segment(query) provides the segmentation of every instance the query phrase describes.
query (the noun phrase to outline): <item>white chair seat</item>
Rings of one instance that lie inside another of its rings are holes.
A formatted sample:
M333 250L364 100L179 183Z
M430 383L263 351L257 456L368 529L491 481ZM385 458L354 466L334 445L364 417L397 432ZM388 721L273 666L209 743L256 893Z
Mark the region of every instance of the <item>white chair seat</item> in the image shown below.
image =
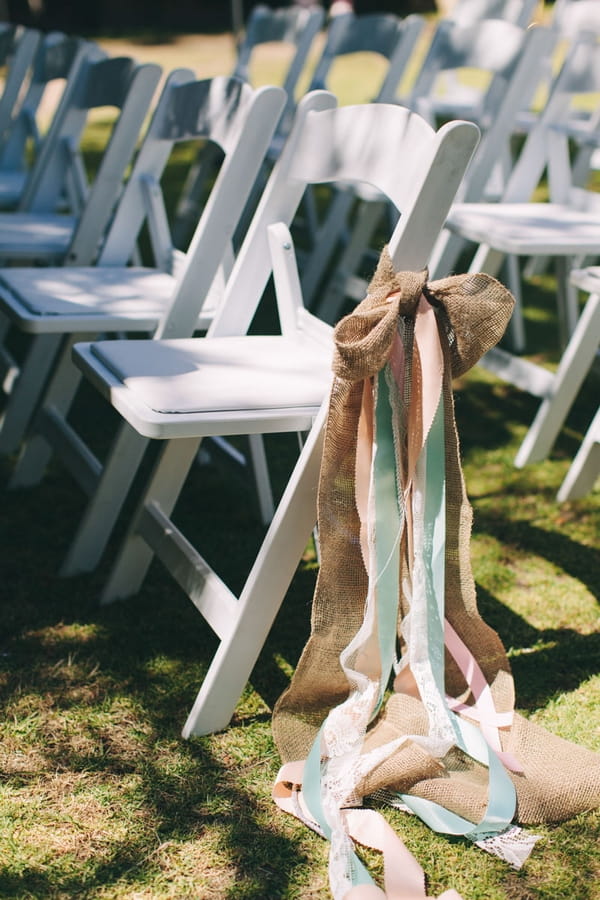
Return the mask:
M50 213L26 213L11 212L0 215L0 254L4 259L16 260L20 259L29 260L39 257L46 260L50 257L63 258L72 239L77 222L77 217Z
M223 419L223 434L249 433L249 423L258 416L263 431L268 431L265 419L272 410L272 432L281 429L281 418L303 416L307 429L331 386L331 344L315 342L314 336L244 336L205 340L185 339L166 341L104 341L78 345L74 351L77 362L123 416L143 435L154 438L197 436L214 433L214 422Z
M457 203L452 209L446 224L449 230L459 232L461 236L476 243L489 245L508 254L538 255L574 255L597 251L600 246L600 215L577 210L569 206L553 203L523 203L463 204Z
M145 267L51 267L40 269L6 269L0 276L0 308L23 330L29 333L95 332L99 329L110 331L153 331L172 300L176 284L175 276Z

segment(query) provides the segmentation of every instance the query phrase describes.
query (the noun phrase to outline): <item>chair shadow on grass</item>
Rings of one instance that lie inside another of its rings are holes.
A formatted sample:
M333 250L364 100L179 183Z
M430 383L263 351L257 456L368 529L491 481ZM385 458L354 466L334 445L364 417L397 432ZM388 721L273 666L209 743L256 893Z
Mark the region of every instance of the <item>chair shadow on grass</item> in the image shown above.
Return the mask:
M206 654L213 649L212 635L194 611L157 572L151 589L127 603L99 609L82 590L79 598L65 595L45 604L42 596L30 603L11 639L2 639L3 705L7 711L32 694L41 699L35 705L40 729L32 747L13 745L15 755L35 749L38 758L31 769L5 773L16 790L41 777L50 781L64 777L76 795L98 783L116 806L121 800L124 809L110 820L117 832L122 831L130 804L143 825L138 833L127 828L123 838L109 838L109 853L101 840L98 854L78 866L68 865L61 871L52 865L32 865L0 866L1 896L97 896L99 891L117 883L141 887L162 876L160 863L181 845L188 846L196 864L203 836L214 831L215 841L208 840L207 865L199 866L197 892L181 896L254 898L284 896L290 879L304 858L301 847L271 812L269 788L278 768L263 707L257 716L239 714L230 732L248 743L247 759L240 759L234 748L229 752L218 737L179 741L180 729L208 663ZM106 821L89 822L91 845ZM80 831L85 823L71 810L73 831ZM264 793L255 787L255 773L266 780ZM45 808L52 808L52 787L47 786ZM61 802L55 797L57 825L60 829ZM245 736L256 721L260 727L254 737ZM73 580L74 593L83 586L83 579ZM206 878L222 888L212 891Z

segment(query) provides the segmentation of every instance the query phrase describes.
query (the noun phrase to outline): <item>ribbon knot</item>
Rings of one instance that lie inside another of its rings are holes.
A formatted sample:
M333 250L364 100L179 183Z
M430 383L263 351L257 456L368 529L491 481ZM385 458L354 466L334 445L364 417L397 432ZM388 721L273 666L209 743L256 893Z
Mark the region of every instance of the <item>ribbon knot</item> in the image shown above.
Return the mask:
M426 270L419 272L395 272L388 250L384 247L377 269L368 289L368 295L351 314L340 320L334 331L335 347L333 369L337 377L353 382L375 375L389 359L397 329L398 317L415 316L422 293L435 308L437 321L448 349L452 378L464 374L492 347L497 344L505 330L514 306L514 299L506 287L491 276L482 273L454 275L428 283Z
M395 273L392 278L379 281L376 276L371 283L368 296L351 314L341 319L334 330L334 344L333 371L337 377L353 382L371 377L381 370L389 358L397 331L398 318L402 316L414 316L427 280L427 270L418 273L412 272Z

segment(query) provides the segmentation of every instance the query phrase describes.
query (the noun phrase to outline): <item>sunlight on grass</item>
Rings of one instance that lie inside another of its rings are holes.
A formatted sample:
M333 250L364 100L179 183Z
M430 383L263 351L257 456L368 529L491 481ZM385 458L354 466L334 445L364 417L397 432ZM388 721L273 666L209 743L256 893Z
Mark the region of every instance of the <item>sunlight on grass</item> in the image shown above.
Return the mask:
M600 707L600 675L596 675L583 683L574 691L562 694L550 700L544 709L537 712L531 717L537 722L552 731L569 740L582 742L590 749L600 752L600 724L597 720L597 712Z

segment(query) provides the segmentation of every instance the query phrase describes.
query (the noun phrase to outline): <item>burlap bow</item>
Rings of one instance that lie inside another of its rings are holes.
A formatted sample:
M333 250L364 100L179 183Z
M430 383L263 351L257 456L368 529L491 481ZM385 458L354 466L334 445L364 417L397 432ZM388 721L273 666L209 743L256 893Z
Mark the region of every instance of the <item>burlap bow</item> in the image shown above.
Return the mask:
M318 510L321 562L312 609L311 633L290 685L277 702L273 716L273 734L283 761L304 760L327 713L348 697L349 685L340 664L340 656L362 624L368 577L360 547L360 521L356 500L356 447L365 384L389 361L399 330L412 353L407 361L408 387L413 402L420 389L419 353L411 338L417 308L423 294L435 310L444 360L443 382L446 480L445 612L451 627L474 656L490 688L497 713L511 715L514 705L513 681L505 649L499 637L479 616L470 559L471 512L462 476L450 380L467 371L501 338L513 308L513 296L497 281L488 275L460 275L427 284L427 272L395 272L385 250L365 300L335 328L334 374L319 485ZM510 773L517 792L517 819L522 823L560 820L600 804L600 755L558 738L515 713L511 727L500 728L502 747L520 761L522 771ZM444 759L433 758L421 747L409 742L371 771L360 786L364 795L400 791L431 799L476 823L486 803L487 781L481 767L452 750ZM427 734L428 717L408 678L400 681L365 737L365 753L396 735ZM445 666L446 690L451 697L468 704L472 700L466 680L452 656L446 652ZM401 623L409 611L408 598L401 596L397 638L404 653ZM398 578L403 583L410 541L405 539Z

